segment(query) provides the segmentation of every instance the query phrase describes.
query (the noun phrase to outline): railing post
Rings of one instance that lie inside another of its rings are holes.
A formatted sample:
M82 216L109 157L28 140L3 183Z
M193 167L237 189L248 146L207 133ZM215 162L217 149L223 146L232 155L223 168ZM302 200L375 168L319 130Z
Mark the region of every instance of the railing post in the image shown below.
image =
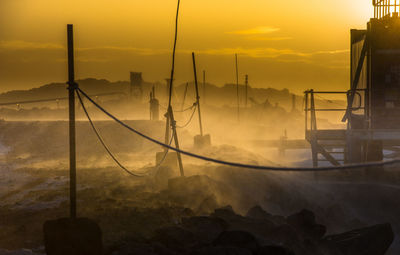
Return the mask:
M311 121L310 132L311 142L312 150L313 166L314 168L318 167L318 150L317 131L317 123L315 109L314 90L310 90L310 109L311 116L310 117Z
M304 108L305 114L305 136L307 140L308 121L308 91L303 92L305 93L305 110Z

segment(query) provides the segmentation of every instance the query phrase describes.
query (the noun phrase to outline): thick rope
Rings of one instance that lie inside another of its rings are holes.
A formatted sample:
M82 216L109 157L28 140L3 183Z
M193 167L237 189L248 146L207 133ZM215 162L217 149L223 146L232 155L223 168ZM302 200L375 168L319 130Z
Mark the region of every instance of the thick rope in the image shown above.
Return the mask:
M368 167L379 167L392 165L396 164L400 164L400 159L390 161L359 164L355 164L343 166L326 167L310 168L288 167L276 167L272 166L252 165L232 162L220 160L199 155L176 148L163 143L155 139L150 137L131 127L111 114L102 107L92 99L84 92L79 88L77 88L88 100L104 113L112 119L129 130L146 139L154 143L169 149L180 153L190 157L196 158L201 160L229 166L234 167L250 169L257 170L274 171L285 172L313 172L332 171L343 170L358 169Z

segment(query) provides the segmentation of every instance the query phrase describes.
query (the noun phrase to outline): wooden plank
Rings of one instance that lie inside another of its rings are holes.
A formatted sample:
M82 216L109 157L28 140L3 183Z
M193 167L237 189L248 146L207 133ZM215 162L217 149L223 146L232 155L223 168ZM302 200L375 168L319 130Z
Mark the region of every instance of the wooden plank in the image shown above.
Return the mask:
M318 152L323 155L326 159L327 160L333 165L336 166L340 166L341 164L331 155L321 146L322 145L317 144L316 145L318 149Z

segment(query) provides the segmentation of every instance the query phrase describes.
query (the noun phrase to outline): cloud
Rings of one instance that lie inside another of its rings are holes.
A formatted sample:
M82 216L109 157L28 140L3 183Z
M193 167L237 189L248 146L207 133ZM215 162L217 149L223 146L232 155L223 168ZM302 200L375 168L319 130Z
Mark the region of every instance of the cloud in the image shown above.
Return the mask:
M263 59L270 59L277 62L288 63L304 63L334 68L348 68L348 56L349 50L304 51L287 48L280 49L271 47L247 48L238 47L234 48L213 48L200 50L186 49L178 49L177 54L190 54L194 51L199 55L222 56L232 56L235 54L245 57ZM20 41L0 41L0 51L4 60L10 62L17 62L21 63L34 62L65 62L65 47L59 44L53 43L43 43ZM172 49L159 49L112 46L97 46L95 47L86 47L76 48L76 59L78 62L93 63L107 63L120 62L132 57L132 55L141 56L157 56L170 54ZM252 38L255 40L287 40L291 38L283 37L272 37L270 38L261 36L261 38Z
M65 49L65 47L59 44L51 43L30 42L28 42L20 40L15 40L7 41L1 40L0 43L0 49L7 50L25 50L46 49Z
M99 52L109 51L128 52L141 55L155 55L166 54L170 52L170 50L166 49L156 49L144 48L128 47L108 46L100 46L98 47L77 48L77 51L86 52L90 52L101 51Z
M335 55L339 54L348 53L350 50L335 50L327 51L305 52L289 49L264 48L223 48L221 49L209 49L200 51L196 51L200 54L217 55L229 55L238 54L250 57L259 58L276 58L284 56L289 56L301 58L309 58L320 55ZM188 53L189 51L184 52Z
M280 28L278 28L267 26L261 26L259 27L258 27L246 30L241 30L237 31L227 32L227 34L246 35L257 35L268 34L276 32L280 30Z
M19 40L11 40L7 41L3 40L0 40L0 50L61 50L66 50L66 47L60 44L53 43L49 43L31 42ZM141 48L129 47L107 46L97 46L95 47L78 47L74 50L87 53L96 52L104 52L108 51L129 52L136 54L143 55L154 55L165 54L171 51L167 49L159 49Z
M294 38L290 37L269 37L255 36L251 36L253 37L248 37L246 38L250 40L263 41L276 41L291 40Z

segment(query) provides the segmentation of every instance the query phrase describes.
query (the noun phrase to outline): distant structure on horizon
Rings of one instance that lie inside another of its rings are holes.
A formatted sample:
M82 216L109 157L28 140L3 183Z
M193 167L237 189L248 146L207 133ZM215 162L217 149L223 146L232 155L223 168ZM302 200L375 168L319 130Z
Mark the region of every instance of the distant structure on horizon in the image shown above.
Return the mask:
M143 98L143 83L142 72L130 72L130 96L131 100L137 101L141 101Z

